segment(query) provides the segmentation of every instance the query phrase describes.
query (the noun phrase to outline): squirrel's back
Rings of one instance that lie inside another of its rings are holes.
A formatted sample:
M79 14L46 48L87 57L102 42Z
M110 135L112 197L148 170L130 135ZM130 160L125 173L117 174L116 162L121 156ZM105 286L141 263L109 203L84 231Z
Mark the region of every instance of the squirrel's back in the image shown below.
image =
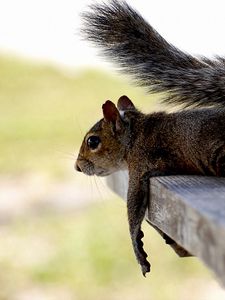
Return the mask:
M84 26L82 31L84 36L102 49L105 55L118 64L126 73L130 74L137 79L138 84L145 86L151 91L167 92L168 97L164 101L174 104L181 104L185 106L209 106L214 105L221 106L225 106L225 59L220 57L214 60L211 60L203 57L198 59L181 51L162 38L156 30L150 25L133 9L124 1L111 0L108 4L98 4L91 6L91 10L83 15L84 22Z

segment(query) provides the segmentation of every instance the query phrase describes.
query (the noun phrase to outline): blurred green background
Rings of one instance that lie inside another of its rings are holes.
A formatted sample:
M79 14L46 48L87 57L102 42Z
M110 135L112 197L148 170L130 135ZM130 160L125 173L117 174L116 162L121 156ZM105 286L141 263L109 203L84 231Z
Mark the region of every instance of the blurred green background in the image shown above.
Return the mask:
M149 225L144 224L146 250L149 254L152 265L152 272L144 279L133 255L129 238L125 203L108 191L104 181L75 173L73 166L78 149L84 134L92 124L101 117L101 105L107 98L115 101L123 94L127 94L140 109L147 111L157 108L156 96L147 96L142 89L133 87L130 81L123 77L93 70L76 71L57 68L52 65L37 63L8 56L0 56L0 246L0 300L54 300L58 299L69 300L143 300L147 299L162 300L191 299L206 300L225 299L224 293L213 278L212 274L195 258L178 258Z

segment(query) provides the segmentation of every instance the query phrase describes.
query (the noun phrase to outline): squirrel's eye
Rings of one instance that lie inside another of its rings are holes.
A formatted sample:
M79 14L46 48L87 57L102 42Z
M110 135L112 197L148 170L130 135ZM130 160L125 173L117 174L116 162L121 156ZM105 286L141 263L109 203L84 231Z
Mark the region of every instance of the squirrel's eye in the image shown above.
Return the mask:
M93 150L97 148L101 141L99 137L97 136L90 136L87 140L87 144L89 148Z

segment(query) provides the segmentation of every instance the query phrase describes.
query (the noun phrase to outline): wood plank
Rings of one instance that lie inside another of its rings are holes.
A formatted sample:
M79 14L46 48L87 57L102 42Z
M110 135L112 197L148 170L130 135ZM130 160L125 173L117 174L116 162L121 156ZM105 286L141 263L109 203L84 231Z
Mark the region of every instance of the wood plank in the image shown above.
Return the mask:
M151 179L150 189L151 199L149 206L148 217L151 223L157 227L173 239L186 250L200 258L207 266L213 270L218 277L220 282L225 286L225 178L189 176L169 176L167 177L159 177Z
M155 177L150 180L150 195L149 208L147 214L147 221L164 237L167 241L167 236L176 242L169 245L181 256L187 256L191 253L201 259L210 269L214 271L221 283L225 286L225 178L221 178L198 176L168 176L166 177ZM110 187L124 199L126 199L128 184L128 175L126 171L112 174L107 180Z
M107 184L112 190L124 200L126 201L127 200L127 196L128 186L129 176L127 171L120 171L112 174L106 178ZM193 255L181 246L179 245L167 235L149 221L146 212L146 221L162 236L166 243L167 244L175 251L177 255L181 257L186 257L191 256Z

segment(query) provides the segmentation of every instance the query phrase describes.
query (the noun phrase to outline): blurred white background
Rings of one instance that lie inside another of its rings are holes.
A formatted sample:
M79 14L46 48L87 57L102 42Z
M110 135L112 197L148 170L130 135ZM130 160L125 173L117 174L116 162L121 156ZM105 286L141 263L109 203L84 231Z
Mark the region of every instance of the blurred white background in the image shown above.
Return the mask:
M0 0L0 50L8 53L12 53L43 60L50 60L55 63L72 67L77 66L86 66L103 65L103 63L97 56L95 50L85 43L80 41L79 33L80 19L80 13L87 8L89 4L98 1L84 0L60 0L56 1L50 0L41 0L37 1L31 0ZM128 0L128 2L142 14L159 32L163 36L172 43L186 51L194 54L213 55L217 54L224 55L225 51L224 31L225 25L224 11L225 3L223 0L206 1L202 0L197 1L193 0L186 1L172 0L168 1L164 0L153 1L137 0Z

